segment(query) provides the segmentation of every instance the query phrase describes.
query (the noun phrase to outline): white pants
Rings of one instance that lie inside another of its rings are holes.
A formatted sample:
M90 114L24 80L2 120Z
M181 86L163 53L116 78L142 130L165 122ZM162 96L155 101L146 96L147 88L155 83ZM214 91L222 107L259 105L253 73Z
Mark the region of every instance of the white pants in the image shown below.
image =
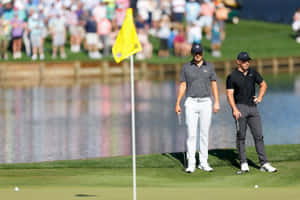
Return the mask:
M194 98L188 97L185 102L186 126L187 124L187 139L186 143L187 147L187 157L189 161L189 164L195 164L196 162L195 156L196 152L197 139L197 135L199 132L199 142L200 146L199 153L199 160L200 164L206 164L208 159L208 136L211 122L212 112L212 102L211 98ZM200 129L198 129L198 122L200 122Z
M295 32L296 32L300 30L300 22L299 21L295 21L294 23L293 21L292 28Z

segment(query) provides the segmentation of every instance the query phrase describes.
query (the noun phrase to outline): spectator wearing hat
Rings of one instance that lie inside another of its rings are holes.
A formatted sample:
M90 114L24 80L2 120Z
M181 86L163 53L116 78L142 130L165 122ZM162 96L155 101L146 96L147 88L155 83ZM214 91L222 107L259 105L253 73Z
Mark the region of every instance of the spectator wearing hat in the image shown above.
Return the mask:
M185 116L187 128L187 138L186 143L188 164L186 170L187 173L193 173L196 168L196 157L195 159L197 138L199 138L200 147L199 156L199 163L198 168L205 171L210 172L213 170L208 163L208 136L211 123L212 112L216 113L220 110L218 88L216 80L216 75L213 64L206 62L203 58L203 49L201 44L193 44L191 51L193 56L193 60L183 65L180 77L180 83L177 98L175 109L176 114L180 116L182 112L180 103L185 94L186 98L184 105L185 107ZM214 98L214 104L211 98L212 94ZM198 125L200 125L200 129L198 129Z

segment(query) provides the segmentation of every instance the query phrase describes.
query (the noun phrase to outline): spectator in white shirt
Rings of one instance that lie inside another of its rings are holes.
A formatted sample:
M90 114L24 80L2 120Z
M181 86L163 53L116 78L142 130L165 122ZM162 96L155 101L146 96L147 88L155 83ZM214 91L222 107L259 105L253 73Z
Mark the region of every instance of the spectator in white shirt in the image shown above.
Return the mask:
M292 26L293 30L296 32L296 39L297 43L300 43L300 7L295 13L293 19L294 20Z
M181 23L184 21L184 17L186 1L184 0L172 0L172 13L173 17L172 21L174 22Z
M55 16L50 19L48 26L49 26L49 30L51 34L52 38L52 58L55 59L57 55L57 50L59 47L60 51L60 57L64 59L66 56L64 47L66 38L66 24L65 19L62 15L61 13L57 13Z

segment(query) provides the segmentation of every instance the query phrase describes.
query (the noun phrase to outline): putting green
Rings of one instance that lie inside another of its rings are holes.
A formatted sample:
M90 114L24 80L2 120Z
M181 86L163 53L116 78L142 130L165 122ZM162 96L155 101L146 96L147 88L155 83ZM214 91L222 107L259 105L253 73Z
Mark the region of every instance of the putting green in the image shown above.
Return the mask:
M279 172L273 173L261 172L255 159L256 155L255 150L250 148L247 155L251 159L250 172L242 175L236 175L237 167L233 165L235 160L231 159L232 150L221 150L211 152L210 162L214 168L214 172L208 173L198 169L192 174L188 174L184 172L182 165L176 157L163 155L147 155L138 157L137 180L137 200L144 200L191 200L195 199L230 200L261 200L280 200L284 199L289 200L298 200L300 195L300 170L299 145L275 146L267 147L272 165L278 168ZM2 165L0 171L0 188L1 200L82 200L96 199L103 200L132 200L132 170L129 164L131 161L129 157L123 158L114 158L94 160L71 161L42 163L40 164L26 164ZM20 190L18 192L14 191L14 186L18 186ZM124 166L119 169L114 166ZM253 187L258 184L258 188Z
M253 200L264 199L280 200L284 199L293 200L299 200L300 192L299 188L257 188L251 187L249 188L222 189L218 188L214 189L194 188L139 188L137 192L137 199L148 200L165 200L169 199L174 200L183 200L187 198L190 200L200 200L198 199L215 200L219 199L226 200ZM28 188L24 188L20 188L20 191L16 192L12 189L0 189L1 199L12 200L71 200L82 199L86 200L90 199L105 200L128 200L132 199L132 188L100 188L92 187L94 188L86 187L73 188L65 187L60 188L50 187L44 187Z

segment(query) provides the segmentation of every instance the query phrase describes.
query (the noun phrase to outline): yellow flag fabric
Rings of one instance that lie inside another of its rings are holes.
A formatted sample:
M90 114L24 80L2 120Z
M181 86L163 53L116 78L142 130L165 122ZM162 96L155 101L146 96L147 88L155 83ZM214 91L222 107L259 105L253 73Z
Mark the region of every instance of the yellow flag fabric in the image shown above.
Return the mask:
M126 16L120 31L119 32L115 42L112 49L113 56L116 62L118 63L129 56L134 54L142 50L142 48L138 39L133 19L132 7L126 10Z

